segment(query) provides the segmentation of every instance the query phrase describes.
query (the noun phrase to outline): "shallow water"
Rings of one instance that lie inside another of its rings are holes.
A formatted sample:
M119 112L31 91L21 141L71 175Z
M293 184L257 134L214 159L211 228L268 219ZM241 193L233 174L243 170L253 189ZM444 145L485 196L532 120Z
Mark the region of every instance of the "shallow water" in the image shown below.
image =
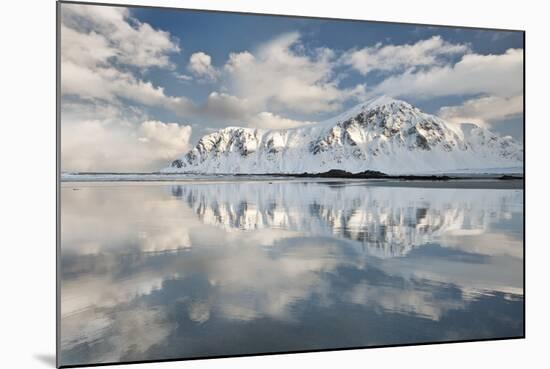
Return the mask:
M393 187L358 181L242 181L166 183L63 183L61 191L61 365L124 361L149 360L447 341L523 336L523 191L519 189Z

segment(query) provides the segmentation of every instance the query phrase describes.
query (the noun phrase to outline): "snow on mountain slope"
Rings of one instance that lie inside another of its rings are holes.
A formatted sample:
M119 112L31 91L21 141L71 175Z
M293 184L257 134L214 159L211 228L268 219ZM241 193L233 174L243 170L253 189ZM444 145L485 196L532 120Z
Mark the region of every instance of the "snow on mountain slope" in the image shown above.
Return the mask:
M481 171L485 168L523 167L523 147L510 137L500 137L486 129L471 125L464 130L449 124L437 117L423 112L406 102L382 96L358 105L332 119L320 123L292 129L269 130L235 127L228 127L202 137L194 148L181 158L174 161L163 172L260 174L265 173L317 173L338 169L354 173L373 170L391 174L411 174L456 171L460 170Z

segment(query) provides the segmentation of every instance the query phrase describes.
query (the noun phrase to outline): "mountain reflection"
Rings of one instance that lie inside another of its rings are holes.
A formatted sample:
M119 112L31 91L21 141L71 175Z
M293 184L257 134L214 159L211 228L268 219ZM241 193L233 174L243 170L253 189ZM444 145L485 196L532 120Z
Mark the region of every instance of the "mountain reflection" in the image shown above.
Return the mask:
M182 198L205 224L218 226L228 231L235 230L252 231L262 229L283 229L318 235L338 237L359 242L371 253L378 256L403 256L415 247L432 242L451 232L483 233L491 224L510 218L522 201L522 191L490 191L484 190L370 187L359 185L346 186L314 183L291 184L287 183L231 183L223 185L205 184L192 186L172 186L172 193L175 197Z
M62 364L159 359L482 338L518 336L523 334L523 191L372 186L357 182L345 183L236 181L177 185L82 185L79 192L65 186L62 190L62 255L61 322Z

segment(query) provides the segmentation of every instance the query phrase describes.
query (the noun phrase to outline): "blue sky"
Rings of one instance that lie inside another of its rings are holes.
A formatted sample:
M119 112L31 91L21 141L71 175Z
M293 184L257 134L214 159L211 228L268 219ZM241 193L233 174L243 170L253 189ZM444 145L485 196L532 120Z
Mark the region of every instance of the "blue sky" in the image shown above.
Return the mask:
M302 42L309 47L326 47L344 52L349 49L373 46L380 42L387 44L411 44L435 36L440 36L447 41L454 43L469 43L473 52L484 54L501 54L510 48L523 48L523 34L519 32L496 31L445 27L433 27L401 24L304 18L182 10L166 10L155 8L135 8L130 12L137 18L152 25L156 28L166 30L179 39L184 46L178 57L172 59L178 66L178 70L185 74L188 59L194 52L201 51L208 53L212 58L212 65L224 65L230 52L251 50L281 34L296 31L300 33ZM196 87L185 89L168 74L162 81L168 92L177 93L185 92L198 98L205 98L209 91L207 86L196 91ZM356 83L364 81L368 83L378 81L375 76L364 77L355 72L346 83ZM155 76L160 79L163 75Z
M281 34L296 31L302 35L301 41L310 48L325 47L343 52L350 49L373 46L380 42L387 44L412 44L438 35L448 42L460 44L469 44L473 52L484 54L501 54L510 48L523 48L523 33L513 32L445 27L433 27L402 24L351 21L226 13L221 13L185 10L180 11L145 8L132 9L132 13L137 18L152 25L156 28L166 30L179 39L182 45L186 45L175 61L179 72L186 73L186 67L190 56L195 52L201 51L211 55L213 65L223 66L230 52L252 50ZM170 74L159 71L150 77L159 81L169 94L183 94L199 100L205 100L212 89L211 85L191 83L183 84ZM466 100L468 96L451 95L428 100L411 98L407 100L427 112L436 113L439 108L447 104L458 104ZM363 76L352 70L349 77L343 80L342 86L347 87L359 83L375 83L384 78L384 74ZM522 122L518 116L517 119L507 119L506 127L499 127L518 138L522 138ZM459 57L455 56L449 59L457 61Z
M62 4L62 131L66 128L69 145L61 148L67 152L64 168L71 170L89 170L102 167L95 164L106 158L117 164L112 168L149 168L186 149L205 133L226 126L246 126L262 128L288 128L326 119L374 95L385 94L405 100L427 112L437 114L452 123L473 122L501 134L523 140L523 55L523 33L515 32L365 22L235 14L153 8L122 8L86 5ZM98 151L103 141L121 147L121 152L134 157L132 162ZM86 155L88 146L92 152L87 159L75 159L71 150L79 147L78 156ZM101 138L80 143L83 131ZM139 163L151 155L156 157L146 165Z

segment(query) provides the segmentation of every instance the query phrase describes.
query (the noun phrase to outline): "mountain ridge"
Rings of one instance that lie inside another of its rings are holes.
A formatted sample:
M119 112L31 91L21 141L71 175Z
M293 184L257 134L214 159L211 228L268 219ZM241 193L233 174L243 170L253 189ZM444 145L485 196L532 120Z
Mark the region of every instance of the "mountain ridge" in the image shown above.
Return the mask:
M179 159L174 160L163 172L215 174L224 173L249 174L282 173L286 174L327 172L331 170L340 170L352 173L375 171L393 175L402 175L451 171L461 169L474 170L488 168L523 166L523 147L509 136L501 137L486 129L476 126L464 131L436 116L428 114L404 101L385 96L381 96L357 105L333 118L317 123L289 129L265 129L242 127L226 127L202 137L194 148Z

